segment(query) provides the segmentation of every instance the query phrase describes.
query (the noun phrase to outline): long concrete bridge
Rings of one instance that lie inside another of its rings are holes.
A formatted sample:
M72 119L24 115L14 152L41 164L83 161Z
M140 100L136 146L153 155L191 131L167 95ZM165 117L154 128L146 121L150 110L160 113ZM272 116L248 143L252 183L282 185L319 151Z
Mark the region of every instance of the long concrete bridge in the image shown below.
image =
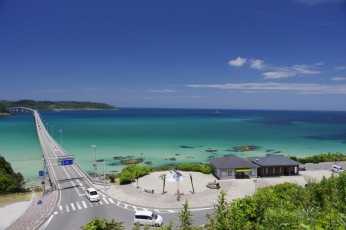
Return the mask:
M69 155L50 135L45 125L42 121L40 115L38 111L30 108L22 107L11 107L7 109L12 113L20 112L31 113L34 115L36 123L36 127L39 140L42 151L43 157L43 165L42 172L43 170L43 175L41 179L43 183L42 184L46 184L46 180L48 175L53 188L56 188L57 184L57 177L55 171L61 170L61 166L65 166L69 164L76 168L83 177L93 183L101 183L87 173L78 164L74 159L74 155Z

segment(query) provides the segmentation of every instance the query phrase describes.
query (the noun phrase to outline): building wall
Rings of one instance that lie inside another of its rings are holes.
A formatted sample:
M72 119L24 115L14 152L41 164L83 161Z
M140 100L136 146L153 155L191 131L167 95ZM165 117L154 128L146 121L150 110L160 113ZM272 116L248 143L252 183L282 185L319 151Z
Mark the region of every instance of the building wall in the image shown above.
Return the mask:
M284 176L295 175L299 174L299 170L298 166L264 166L258 169L258 175L261 177L280 176Z
M212 165L211 166L211 171L214 175L214 176L220 180L234 179L238 179L236 177L237 173L235 168L225 169L219 169ZM256 168L251 168L251 172L247 172L246 174L246 178L256 178Z

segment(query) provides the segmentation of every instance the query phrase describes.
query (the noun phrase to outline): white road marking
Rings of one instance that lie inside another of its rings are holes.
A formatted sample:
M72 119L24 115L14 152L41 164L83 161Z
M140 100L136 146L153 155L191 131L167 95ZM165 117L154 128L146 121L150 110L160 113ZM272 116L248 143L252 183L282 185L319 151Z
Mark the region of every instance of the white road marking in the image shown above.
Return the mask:
M114 204L114 201L110 198L109 197L109 201Z
M76 202L76 203L78 207L78 209L82 209L82 208L79 203L80 202Z
M68 205L66 205L66 209L68 213L70 211Z
M106 198L103 198L103 199L106 204L110 204L109 203Z
M85 202L86 201L82 201L82 203L85 209L86 207L87 209L87 206Z
M74 204L72 203L70 204L74 212L76 210Z

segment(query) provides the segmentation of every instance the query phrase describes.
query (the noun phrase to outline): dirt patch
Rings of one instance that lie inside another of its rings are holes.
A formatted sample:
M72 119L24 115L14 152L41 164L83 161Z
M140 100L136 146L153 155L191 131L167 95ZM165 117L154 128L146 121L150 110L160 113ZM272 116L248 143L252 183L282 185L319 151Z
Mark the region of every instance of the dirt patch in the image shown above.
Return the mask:
M29 192L27 193L20 193L5 195L1 195L0 198L0 207L3 207L10 204L20 202L29 201L31 197L31 193ZM37 193L36 192L35 197L40 195L41 194Z

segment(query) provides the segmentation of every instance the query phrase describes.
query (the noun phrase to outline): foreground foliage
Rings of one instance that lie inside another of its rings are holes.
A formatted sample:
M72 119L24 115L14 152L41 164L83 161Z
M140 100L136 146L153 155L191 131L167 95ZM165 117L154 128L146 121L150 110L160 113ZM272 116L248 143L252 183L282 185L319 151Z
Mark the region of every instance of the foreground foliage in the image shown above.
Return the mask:
M104 219L100 220L99 217L95 217L95 219L82 226L81 229L86 230L122 230L126 229L123 226L123 222L115 222L114 219L110 221L109 221L106 219Z
M255 194L252 197L248 196L242 199L235 200L227 210L230 215L229 229L322 229L345 229L346 225L346 173L342 173L337 177L332 176L329 180L325 178L319 183L310 182L308 187L304 188L296 184L289 183L285 183L261 189Z
M24 178L21 173L15 173L12 168L10 163L6 161L4 157L0 155L0 193L3 194L18 192L22 192L26 189L23 188L24 182Z

